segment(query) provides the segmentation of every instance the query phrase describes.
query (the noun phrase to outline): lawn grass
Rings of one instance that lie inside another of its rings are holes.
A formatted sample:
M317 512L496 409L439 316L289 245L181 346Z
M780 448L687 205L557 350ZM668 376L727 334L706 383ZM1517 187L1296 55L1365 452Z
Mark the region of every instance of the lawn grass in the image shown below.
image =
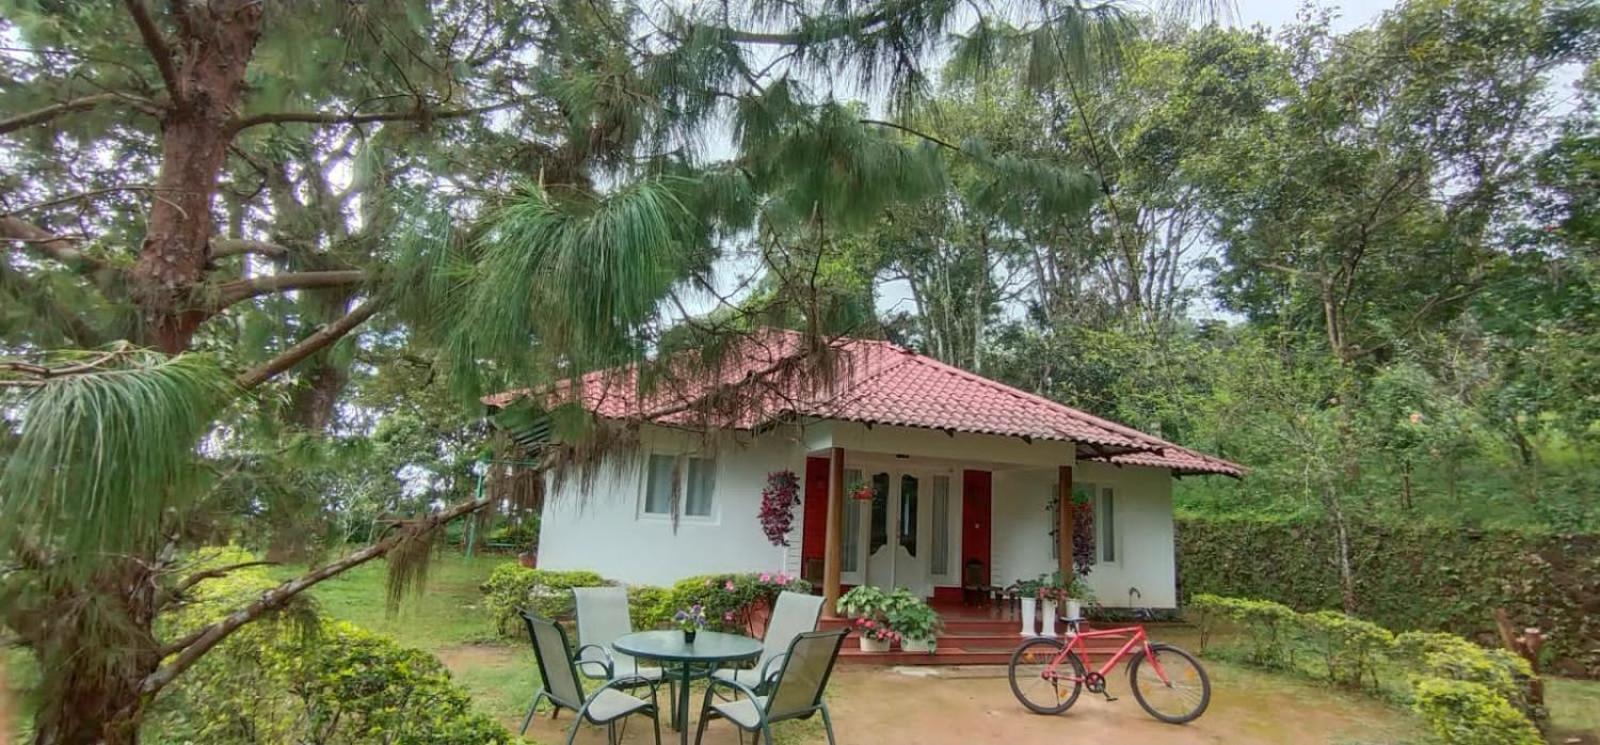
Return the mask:
M1561 678L1546 678L1546 701L1550 714L1554 742L1561 743L1567 737L1587 736L1587 742L1600 742L1600 681L1580 680Z

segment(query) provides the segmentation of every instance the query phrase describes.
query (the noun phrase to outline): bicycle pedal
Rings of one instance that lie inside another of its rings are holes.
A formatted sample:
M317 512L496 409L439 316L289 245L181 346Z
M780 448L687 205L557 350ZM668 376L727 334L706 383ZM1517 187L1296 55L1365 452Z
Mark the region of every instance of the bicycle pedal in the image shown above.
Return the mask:
M1104 694L1105 700L1108 702L1114 702L1119 700L1119 699L1108 694Z

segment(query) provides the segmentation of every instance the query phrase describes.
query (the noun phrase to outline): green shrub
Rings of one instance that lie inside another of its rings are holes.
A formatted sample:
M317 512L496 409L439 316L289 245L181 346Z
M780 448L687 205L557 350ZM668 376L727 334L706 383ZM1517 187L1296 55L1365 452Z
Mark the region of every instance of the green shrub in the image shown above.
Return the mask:
M313 742L334 745L375 742L401 744L447 742L465 745L488 745L514 742L509 732L488 717L473 711L468 694L455 685L438 659L348 624L317 621L306 606L247 625L228 638L184 675L158 701L141 734L146 741L161 743L214 743ZM165 627L173 631L197 628L277 583L263 570L251 567L200 584L179 611L162 619ZM220 566L250 559L239 549L222 549L198 557L197 567Z
M1245 640L1246 660L1253 664L1269 667L1287 667L1293 665L1293 650L1289 643L1298 622L1298 614L1289 607L1270 601L1208 596L1201 604L1211 614L1236 626Z
M1394 643L1394 634L1375 624L1336 611L1319 611L1308 614L1296 614L1297 633L1307 640L1323 659L1329 682L1359 687L1370 677L1374 688L1379 688L1378 667L1380 661Z
M515 637L523 634L517 615L518 609L525 608L537 615L556 620L570 619L575 611L571 588L606 586L614 584L594 572L585 570L565 571L531 569L515 563L506 563L495 568L488 579L479 587L485 596L485 603L500 634Z
M1509 703L1531 721L1542 722L1547 719L1547 712L1532 703L1528 693L1533 672L1526 660L1504 649L1488 649L1455 635L1424 632L1406 632L1396 638L1394 655L1415 677L1424 678L1430 677L1474 683L1484 686Z
M1544 741L1531 721L1489 687L1476 682L1424 676L1416 681L1413 707L1439 740L1448 745L1541 745Z
M630 614L633 628L637 630L652 630L668 627L677 608L673 605L672 591L661 587L640 585L628 587Z

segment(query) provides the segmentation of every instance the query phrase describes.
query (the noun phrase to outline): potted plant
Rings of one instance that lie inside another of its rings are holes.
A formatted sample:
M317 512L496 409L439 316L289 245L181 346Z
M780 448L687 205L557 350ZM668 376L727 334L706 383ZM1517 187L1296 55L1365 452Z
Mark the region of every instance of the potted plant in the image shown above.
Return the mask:
M1073 579L1068 589L1068 597L1065 617L1070 621L1077 621L1082 619L1082 605L1087 604L1092 604L1095 599L1093 591L1084 575L1078 574Z
M904 601L898 602L889 610L889 623L900 636L903 649L907 652L933 652L936 647L938 633L943 627L942 618L923 600L906 593L907 597Z
M855 619L854 627L860 635L859 640L860 649L865 652L879 652L888 651L890 643L897 638L892 627L888 623L889 596L876 587L863 585L852 589L839 599L838 607L841 612Z
M885 621L862 618L857 618L854 625L860 636L859 642L860 648L863 652L888 652L893 642L898 640L902 637Z
M1020 601L1022 613L1022 626L1020 635L1026 637L1033 636L1035 627L1035 605L1040 585L1040 580L1035 579L1031 580L1018 580L1014 585L1016 593Z
M1059 570L1048 575L1041 575L1038 581L1037 597L1041 605L1042 625L1041 636L1056 637L1055 623L1058 617L1058 606L1067 604L1070 600L1070 583L1063 580Z
M697 603L687 608L679 609L673 617L674 625L681 630L686 644L693 644L698 631L706 627L706 615L702 604Z

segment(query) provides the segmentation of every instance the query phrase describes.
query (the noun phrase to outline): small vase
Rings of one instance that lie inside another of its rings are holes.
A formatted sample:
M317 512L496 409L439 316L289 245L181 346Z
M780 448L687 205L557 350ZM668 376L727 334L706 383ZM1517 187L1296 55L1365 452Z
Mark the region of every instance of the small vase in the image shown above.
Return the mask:
M1030 597L1020 597L1021 607L1022 623L1020 635L1024 637L1029 637L1034 635L1035 619L1035 608L1036 598Z
M890 648L890 644L888 640L884 640L872 639L864 635L860 637L859 644L861 651L875 653L888 652Z
M1081 606L1080 601L1073 599L1069 599L1066 604L1066 617L1069 622L1075 622L1081 620Z
M1057 601L1053 598L1049 598L1042 601L1042 629L1040 635L1044 637L1056 637Z
M685 644L694 644L697 634L697 630L683 630L683 635Z

